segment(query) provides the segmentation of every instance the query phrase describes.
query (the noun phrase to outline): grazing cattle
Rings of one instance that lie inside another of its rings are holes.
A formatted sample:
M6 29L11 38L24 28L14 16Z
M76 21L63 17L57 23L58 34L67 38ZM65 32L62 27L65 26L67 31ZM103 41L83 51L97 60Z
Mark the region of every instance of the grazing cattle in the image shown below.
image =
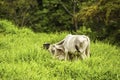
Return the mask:
M62 59L60 58L67 60L69 60L71 56L69 55L78 55L81 59L85 59L86 57L90 57L90 40L87 36L83 35L72 35L70 34L68 35L61 41L55 44L49 45L49 46L48 50L56 57L59 59Z

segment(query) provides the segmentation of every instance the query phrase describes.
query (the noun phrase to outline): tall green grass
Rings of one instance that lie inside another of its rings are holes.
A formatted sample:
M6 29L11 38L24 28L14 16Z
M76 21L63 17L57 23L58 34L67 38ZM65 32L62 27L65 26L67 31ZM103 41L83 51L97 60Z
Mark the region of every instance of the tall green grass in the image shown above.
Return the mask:
M3 32L0 35L0 80L119 80L120 78L120 49L116 47L105 43L100 42L92 43L91 41L91 56L90 58L83 61L80 60L76 61L60 61L56 59L52 58L51 54L48 51L44 49L43 48L42 44L47 42L54 43L64 38L68 33L49 33L51 34L42 33L36 34L31 31L32 30L26 29L17 29L17 28L9 31L9 33ZM10 25L9 23L5 22L6 23ZM12 33L12 31L14 32L16 33Z

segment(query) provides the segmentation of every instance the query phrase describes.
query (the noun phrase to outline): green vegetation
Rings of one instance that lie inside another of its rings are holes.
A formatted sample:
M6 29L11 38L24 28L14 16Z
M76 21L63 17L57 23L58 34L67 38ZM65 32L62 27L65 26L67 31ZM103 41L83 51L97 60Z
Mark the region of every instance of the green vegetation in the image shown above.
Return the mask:
M120 4L120 0L0 0L0 19L5 19L9 20L13 22L20 27L27 27L31 29L35 32L54 32L68 31L73 33L74 32L80 32L82 27L90 28L91 30L91 35L92 35L98 40L104 40L108 42L109 41L110 43L120 45L120 40L119 42L120 36Z
M18 29L16 25L15 27L12 23L5 20L1 20L3 21L0 21L0 80L119 80L120 78L120 49L117 47L106 43L98 42L95 43L91 42L91 56L90 58L83 61L77 60L79 61L60 61L56 59L52 58L51 54L47 51L48 50L43 49L42 44L46 42L54 43L62 39L68 34L67 32L57 33L48 33L50 34L42 33L35 33L30 30L26 28L22 28ZM9 27L13 27L11 28L9 30Z

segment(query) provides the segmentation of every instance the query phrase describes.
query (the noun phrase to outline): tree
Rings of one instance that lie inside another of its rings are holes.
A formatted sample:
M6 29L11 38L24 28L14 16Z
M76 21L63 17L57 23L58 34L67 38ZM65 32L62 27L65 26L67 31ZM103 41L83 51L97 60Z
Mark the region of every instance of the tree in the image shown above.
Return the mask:
M31 23L32 19L31 21L31 13L35 11L35 7L37 6L37 2L34 0L4 0L0 1L1 6L0 4L1 11L0 14L3 14L1 15L0 16L0 18L5 18L11 20L16 24L20 26L25 26Z
M95 35L104 39L108 39L112 42L115 43L113 42L118 42L120 44L118 40L119 37L120 39L120 36L117 35L120 35L120 17L119 19L120 15L120 0L99 0L89 5L83 6L85 7L81 9L77 15L78 15L79 19L79 21L82 21L84 25L91 28L93 32L97 33ZM89 4L88 2L87 4Z
M72 23L74 27L74 31L76 32L78 28L78 23L76 14L77 12L76 8L77 6L78 0L74 0L70 1L71 5L72 3L73 11L68 10L68 9L61 0L59 0L59 2L67 13L72 17ZM71 28L72 28L72 27L71 26Z

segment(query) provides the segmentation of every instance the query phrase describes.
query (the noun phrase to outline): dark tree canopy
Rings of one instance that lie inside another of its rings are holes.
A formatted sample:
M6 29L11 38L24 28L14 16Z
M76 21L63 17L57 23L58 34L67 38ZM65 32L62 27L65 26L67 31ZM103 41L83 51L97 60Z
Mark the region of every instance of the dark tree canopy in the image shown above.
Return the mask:
M100 37L104 39L107 39L114 43L114 42L118 42L119 44L120 34L120 0L1 0L0 3L0 18L9 20L13 22L20 27L25 27L25 26L35 31L36 32L52 32L61 31L82 32L81 30L83 27L92 29L91 30L91 33L88 34L93 36Z

